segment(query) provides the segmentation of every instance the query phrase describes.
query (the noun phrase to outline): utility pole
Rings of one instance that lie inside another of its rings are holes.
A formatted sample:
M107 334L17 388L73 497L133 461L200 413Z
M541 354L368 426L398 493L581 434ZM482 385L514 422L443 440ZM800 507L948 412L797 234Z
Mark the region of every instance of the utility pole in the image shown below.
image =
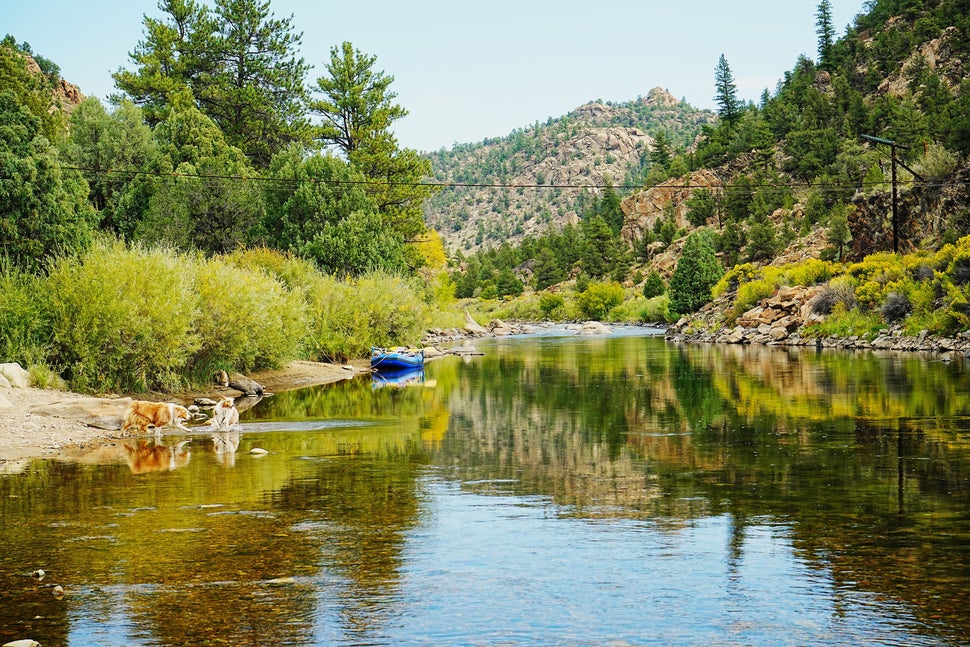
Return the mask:
M909 150L909 147L898 144L893 140L889 140L861 133L860 137L871 142L890 146L891 158L892 165L891 170L892 200L892 236L893 252L898 254L898 214L897 165L898 164L908 171L918 180L922 182L923 178L897 158L896 149Z

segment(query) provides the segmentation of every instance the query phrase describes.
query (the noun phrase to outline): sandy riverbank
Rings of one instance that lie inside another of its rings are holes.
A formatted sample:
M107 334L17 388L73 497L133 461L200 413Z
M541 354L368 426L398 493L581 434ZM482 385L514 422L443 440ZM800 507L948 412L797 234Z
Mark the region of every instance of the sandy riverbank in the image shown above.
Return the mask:
M120 420L131 397L95 397L64 391L29 388L0 388L0 393L12 406L0 408L0 472L6 463L38 457L50 457L81 447L96 446L120 437ZM344 366L316 362L296 361L281 369L254 373L250 377L261 384L271 393L337 382L370 372L368 362L364 360ZM238 395L238 391L214 385L206 391L180 394L165 398L153 396L149 399L163 399L189 404L197 397L214 398L223 394Z

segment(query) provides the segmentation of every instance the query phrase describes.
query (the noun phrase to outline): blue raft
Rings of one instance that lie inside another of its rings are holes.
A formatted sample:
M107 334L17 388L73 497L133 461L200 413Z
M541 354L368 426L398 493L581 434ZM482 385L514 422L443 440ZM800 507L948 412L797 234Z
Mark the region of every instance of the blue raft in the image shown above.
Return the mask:
M370 361L372 370L383 372L396 372L418 368L424 366L424 355L423 350L412 350L401 348L387 349L372 347Z

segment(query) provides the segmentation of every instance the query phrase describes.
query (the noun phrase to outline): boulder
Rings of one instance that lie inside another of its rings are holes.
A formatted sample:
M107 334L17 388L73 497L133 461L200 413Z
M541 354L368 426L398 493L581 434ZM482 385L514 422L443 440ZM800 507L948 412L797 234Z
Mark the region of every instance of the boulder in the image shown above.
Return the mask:
M6 363L0 364L0 375L6 378L10 385L15 388L28 388L30 385L29 373L18 364L19 363Z
M235 389L248 396L254 396L263 395L264 391L264 387L256 381L237 373L233 373L228 376L228 387Z
M591 321L583 324L580 328L578 334L581 335L593 335L608 334L612 332L611 328L600 322L596 321Z
M488 330L476 322L472 317L469 312L466 311L466 316L465 331L474 334L484 335L488 334Z

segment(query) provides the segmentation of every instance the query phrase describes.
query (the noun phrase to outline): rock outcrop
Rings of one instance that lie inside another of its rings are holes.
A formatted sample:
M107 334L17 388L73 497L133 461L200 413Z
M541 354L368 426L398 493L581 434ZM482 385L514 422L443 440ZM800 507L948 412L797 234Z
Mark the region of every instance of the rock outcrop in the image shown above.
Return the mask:
M845 338L821 337L806 332L806 326L823 320L825 316L814 312L812 300L824 289L818 286L808 287L793 287L783 286L772 296L765 299L739 316L733 326L723 326L724 301L709 303L693 316L685 317L667 329L665 338L672 343L708 343L777 346L809 346L824 348L940 353L946 358L955 353L970 357L970 332L959 333L955 338L932 336L926 330L916 336L907 336L900 325L888 326L872 339L855 336Z

